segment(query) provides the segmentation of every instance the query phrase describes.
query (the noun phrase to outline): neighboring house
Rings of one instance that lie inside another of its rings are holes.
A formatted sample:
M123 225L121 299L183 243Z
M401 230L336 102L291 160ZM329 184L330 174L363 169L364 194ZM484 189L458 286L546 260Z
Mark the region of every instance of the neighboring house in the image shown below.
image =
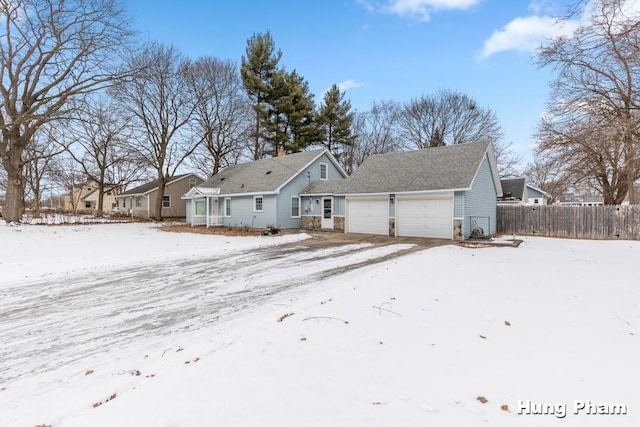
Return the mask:
M187 212L185 200L180 199L182 195L191 189L202 183L202 179L193 173L173 176L169 178L165 186L165 190L162 196L163 200L162 218L184 218ZM152 218L155 214L155 206L158 195L158 180L154 180L116 196L119 201L120 211L127 212L132 216L142 218Z
M83 213L90 213L97 210L99 194L99 190L98 183L92 179L82 184L71 187L65 196L63 209L67 211L73 211ZM105 184L105 191L103 197L103 211L108 212L114 210L118 205L116 197L118 191L113 185Z
M526 182L525 178L515 178L513 179L501 179L502 193L502 197L498 197L498 205L546 205L551 198L551 195L527 182Z
M264 228L271 226L285 229L301 227L302 218L300 192L312 182L346 178L347 175L327 149L320 149L258 160L227 167L201 185L193 188L182 197L187 203L187 223L194 225L207 225L244 226L254 228Z
M604 200L602 196L582 196L570 194L566 194L560 198L558 203L561 205L576 206L591 206L602 205L604 204Z
M481 228L485 236L496 232L496 213L497 199L502 193L493 146L488 142L482 142L430 148L408 152L369 156L348 179L315 182L302 192L302 227L307 228L342 230L351 233L362 233L389 236L403 236L460 239L468 238L474 229Z

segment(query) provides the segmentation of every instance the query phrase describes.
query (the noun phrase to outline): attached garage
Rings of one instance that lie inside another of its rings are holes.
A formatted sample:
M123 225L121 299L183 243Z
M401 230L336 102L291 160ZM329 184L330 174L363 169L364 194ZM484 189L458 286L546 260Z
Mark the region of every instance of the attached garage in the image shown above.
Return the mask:
M351 199L347 198L346 223L346 232L353 233L372 234L389 236L389 198L361 199Z
M397 236L420 237L453 239L453 196L441 198L416 198L398 199L398 204L396 214Z

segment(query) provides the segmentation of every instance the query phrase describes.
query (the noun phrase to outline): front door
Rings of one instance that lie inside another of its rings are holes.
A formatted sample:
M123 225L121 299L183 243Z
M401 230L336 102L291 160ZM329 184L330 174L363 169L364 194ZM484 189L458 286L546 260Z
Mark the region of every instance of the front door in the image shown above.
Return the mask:
M333 229L334 225L333 218L333 198L329 197L327 198L322 198L322 214L321 229Z

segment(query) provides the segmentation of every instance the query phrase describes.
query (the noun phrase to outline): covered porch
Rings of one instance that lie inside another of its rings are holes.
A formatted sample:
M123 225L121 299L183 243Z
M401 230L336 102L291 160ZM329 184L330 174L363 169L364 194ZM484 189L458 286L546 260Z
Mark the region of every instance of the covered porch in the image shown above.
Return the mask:
M182 198L190 201L188 208L188 217L190 217L192 226L205 226L208 228L214 226L219 226L223 225L223 211L219 198L220 189L216 188L206 188L194 187L186 194Z

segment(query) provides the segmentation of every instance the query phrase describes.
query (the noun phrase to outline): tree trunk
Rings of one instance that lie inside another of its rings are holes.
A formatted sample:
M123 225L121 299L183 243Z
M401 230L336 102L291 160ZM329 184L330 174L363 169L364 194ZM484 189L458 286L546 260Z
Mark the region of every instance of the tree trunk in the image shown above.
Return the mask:
M162 221L162 215L163 199L166 181L164 176L160 176L158 180L158 187L154 217L156 221Z
M20 222L25 208L24 196L25 190L25 182L23 174L24 166L22 162L22 155L23 149L19 149L18 144L14 144L14 148L11 153L3 157L3 163L7 176L7 185L6 198L3 212L3 216L6 222Z
M6 199L3 211L3 217L6 222L19 222L21 221L25 206L24 201L24 182L21 178L16 176L7 171L8 180L7 185Z

